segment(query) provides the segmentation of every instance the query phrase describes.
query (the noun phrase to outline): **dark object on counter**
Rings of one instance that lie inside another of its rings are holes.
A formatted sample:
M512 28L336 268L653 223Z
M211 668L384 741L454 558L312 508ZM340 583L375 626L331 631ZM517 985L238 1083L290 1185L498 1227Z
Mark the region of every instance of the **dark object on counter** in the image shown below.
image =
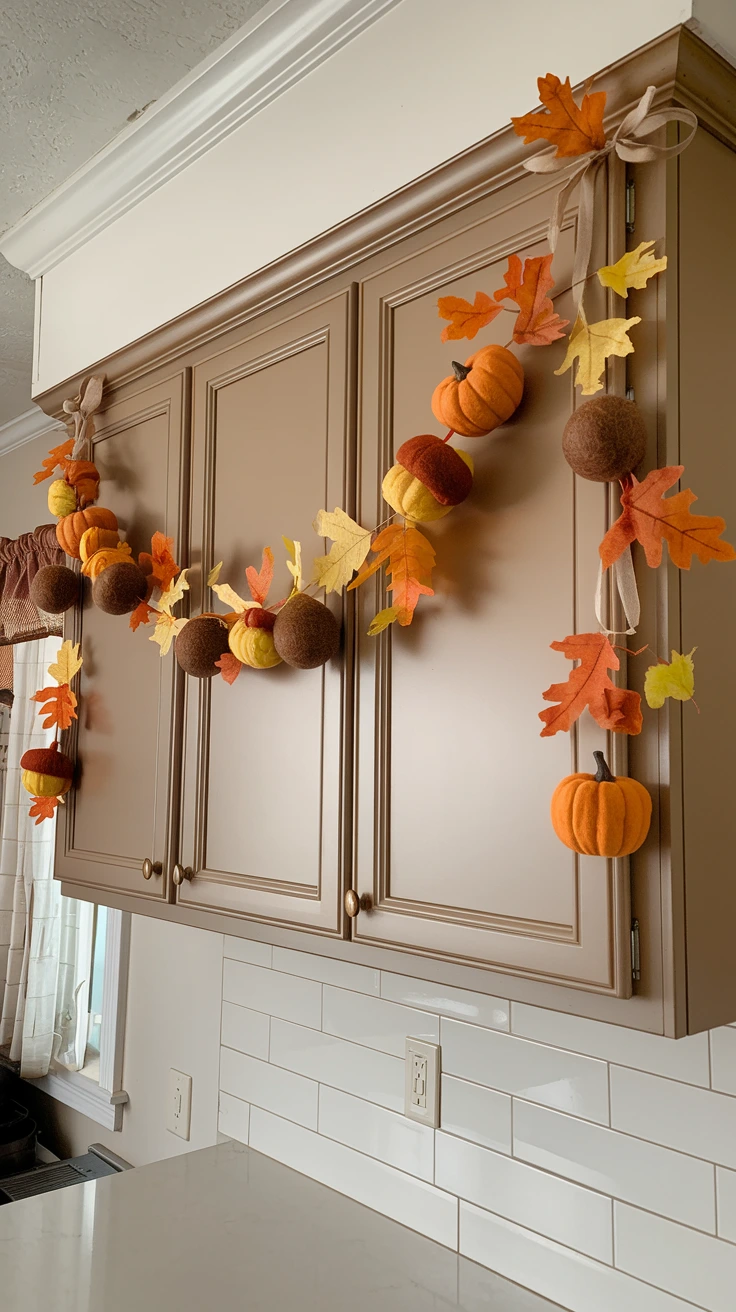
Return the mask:
M29 1169L35 1162L37 1127L35 1122L24 1107L10 1098L0 1098L0 1178Z

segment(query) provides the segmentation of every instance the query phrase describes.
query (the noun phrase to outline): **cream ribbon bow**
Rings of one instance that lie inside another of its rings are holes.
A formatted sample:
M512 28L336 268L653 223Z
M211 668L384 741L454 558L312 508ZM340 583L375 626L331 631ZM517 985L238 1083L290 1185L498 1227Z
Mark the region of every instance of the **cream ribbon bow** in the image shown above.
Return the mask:
M94 432L94 425L92 417L101 404L105 376L93 376L82 381L79 394L62 402L64 412L71 417L74 427L74 446L71 458L75 460L82 458L91 459L91 439Z
M571 161L569 157L558 158L550 154L537 155L523 162L528 171L538 173L555 173L575 166L575 170L558 192L548 229L549 248L555 251L566 206L573 191L580 184L578 228L573 267L573 297L576 313L580 307L592 250L595 185L598 172L612 152L624 161L648 162L677 155L689 145L698 124L697 116L691 111L683 108L667 108L650 113L651 104L657 89L650 85L642 96L636 107L627 114L603 148L584 156L582 166L577 156ZM640 138L648 136L670 122L681 122L689 126L690 131L684 140L670 147L641 143Z

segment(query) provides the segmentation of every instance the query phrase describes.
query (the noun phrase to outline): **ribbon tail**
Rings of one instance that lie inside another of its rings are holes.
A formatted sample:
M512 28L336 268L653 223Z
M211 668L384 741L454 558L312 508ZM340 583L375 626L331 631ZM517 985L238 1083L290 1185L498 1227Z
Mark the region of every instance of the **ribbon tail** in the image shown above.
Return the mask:
M555 252L566 207L572 193L587 173L590 164L586 163L584 167L576 171L559 190L556 196L554 205L548 228L548 243L551 251Z
M587 166L580 179L581 187L578 214L578 225L573 264L572 283L573 303L576 314L579 313L587 277L592 249L594 222L595 186L601 160L596 160Z
M627 546L622 554L612 567L612 576L627 622L626 635L635 634L640 618L640 601L635 576L630 546ZM601 628L607 635L615 634L620 630L609 629L604 622L603 571L602 562L599 562L595 596L595 609L596 617Z

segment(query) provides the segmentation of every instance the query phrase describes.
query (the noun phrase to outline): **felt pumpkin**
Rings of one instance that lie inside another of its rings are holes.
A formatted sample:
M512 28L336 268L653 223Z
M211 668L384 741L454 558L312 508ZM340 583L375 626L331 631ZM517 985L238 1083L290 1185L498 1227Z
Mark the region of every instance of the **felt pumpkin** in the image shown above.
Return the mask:
M630 778L613 776L601 751L593 753L597 767L597 774L577 773L566 777L556 788L551 801L551 818L556 834L565 845L582 855L613 857L629 855L641 847L649 831L652 808L651 796L642 784Z
M102 572L111 566L123 562L133 563L131 549L128 543L118 541L117 545L99 549L86 559L82 567L82 573L93 581L97 579Z
M118 524L117 519L113 512L103 507L92 506L67 515L57 523L56 534L60 545L67 555L75 559L80 559L80 541L85 532L92 527L98 527L110 530L117 530Z
M80 559L84 565L97 551L117 547L120 541L118 531L94 526L85 531L80 539L79 548Z
M68 463L66 467L64 476L67 483L75 491L79 506L82 510L96 499L99 493L100 474L92 461L75 460Z
M473 478L473 461L469 454L451 447L441 439L433 435L420 435L405 442L397 453L397 462L386 474L382 486L383 498L397 512L416 522L428 522L439 519L464 500L471 490Z
M77 509L77 495L73 488L69 486L65 479L57 479L50 484L48 492L48 507L51 514L58 518L62 518L71 514Z
M438 420L460 435L477 437L485 435L508 420L517 408L522 398L524 381L523 368L514 354L504 347L493 344L480 349L463 364L452 361L453 374L444 379L436 388L432 397L432 411Z
M273 630L268 628L247 623L247 611L244 616L238 619L229 632L229 647L235 657L243 664L255 669L267 669L278 665L283 660L275 648Z
M73 762L58 749L58 745L55 741L49 748L30 749L21 757L22 783L27 792L36 797L58 797L68 792L72 785L74 770Z

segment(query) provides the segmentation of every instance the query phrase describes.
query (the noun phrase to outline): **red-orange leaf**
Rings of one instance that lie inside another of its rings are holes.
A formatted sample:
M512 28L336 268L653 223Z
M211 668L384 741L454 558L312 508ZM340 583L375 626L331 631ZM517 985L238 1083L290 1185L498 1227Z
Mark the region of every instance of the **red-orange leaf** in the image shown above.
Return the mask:
M226 683L232 685L235 681L243 668L243 664L230 652L226 652L214 663L221 671L222 676Z
M444 329L441 335L442 341L474 338L478 331L492 321L502 309L486 293L478 291L472 304L463 298L451 296L438 298L438 309L439 317L450 321L449 325Z
M520 306L513 332L513 339L517 344L547 345L563 336L562 330L570 322L560 319L548 294L555 284L550 271L553 255L525 259L523 269L519 255L509 256L508 272L504 275L505 286L494 293L495 301L511 300Z
M725 561L736 559L736 551L732 545L720 538L726 526L722 517L691 515L689 507L698 498L691 490L685 489L666 499L663 494L678 481L684 471L684 466L671 466L650 472L641 484L632 474L624 485L621 497L623 512L604 537L599 549L604 568L608 568L635 539L643 546L648 565L655 568L661 563L663 542L667 543L671 560L678 568L689 569L695 554L703 564L712 560Z
M65 442L50 450L49 454L42 462L42 469L34 474L34 485L39 483L52 476L57 468L63 470L71 456L74 445L74 438L69 438Z
M151 547L151 575L162 592L166 591L169 585L179 572L179 567L174 560L173 553L174 540L160 532L155 532L152 538Z
M602 149L606 140L603 124L603 117L606 101L606 92L584 94L579 107L574 100L569 77L563 82L552 73L538 79L540 100L548 112L533 112L511 120L517 134L524 137L526 143L543 139L556 146L556 158L578 156Z
M44 688L33 695L30 700L42 703L38 714L47 717L43 722L43 727L47 729L57 727L62 730L68 729L73 719L77 718L76 710L77 698L67 683L62 685Z
M246 568L246 577L253 600L261 607L265 604L272 581L274 569L274 560L273 553L270 547L263 548L261 569L259 573L252 565Z
M552 685L543 694L544 700L559 704L539 712L539 717L545 724L540 736L551 736L560 731L568 731L587 705L592 716L602 728L634 735L642 730L641 698L638 693L616 687L609 677L608 670L618 671L620 662L606 635L599 632L569 636L561 642L550 643L553 650L562 652L568 659L581 662L571 672L566 682Z
M434 595L431 585L432 572L435 562L435 552L430 542L413 526L390 525L377 536L371 549L376 558L368 565L363 568L347 589L354 590L370 577L385 563L391 581L388 585L388 590L393 593L393 602L399 624L406 626L412 622L414 611L421 596Z
M151 620L151 616L155 613L144 599L136 608L132 613L130 617L129 624L130 629L135 632L140 626L148 624Z
M53 818L55 810L59 803L57 797L31 797L32 804L29 810L29 815L31 818L36 817L35 822L36 826L42 823L44 820Z

